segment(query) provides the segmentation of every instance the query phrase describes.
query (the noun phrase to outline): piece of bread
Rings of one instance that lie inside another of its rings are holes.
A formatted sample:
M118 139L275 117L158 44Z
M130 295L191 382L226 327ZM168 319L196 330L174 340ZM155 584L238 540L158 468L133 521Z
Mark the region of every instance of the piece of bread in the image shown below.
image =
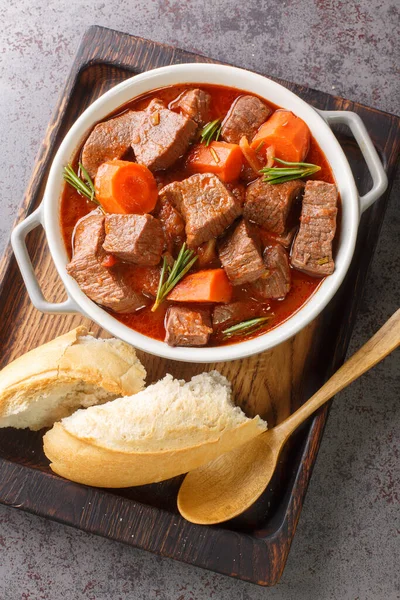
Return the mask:
M117 339L97 339L89 335L85 326L77 328L37 348L18 358L4 368L0 373L0 427L28 428L35 430L51 426L56 421L73 413L76 409L102 403L124 395L132 395L143 389L146 373L133 348L127 344Z
M247 418L240 408L234 405L231 395L231 387L227 379L216 371L195 376L189 383L175 379L170 375L132 397L118 399L101 406L80 410L56 424L44 437L44 452L51 462L51 470L64 477L80 483L102 487L127 487L158 482L189 471L250 440L266 430L267 424L258 416L252 419Z

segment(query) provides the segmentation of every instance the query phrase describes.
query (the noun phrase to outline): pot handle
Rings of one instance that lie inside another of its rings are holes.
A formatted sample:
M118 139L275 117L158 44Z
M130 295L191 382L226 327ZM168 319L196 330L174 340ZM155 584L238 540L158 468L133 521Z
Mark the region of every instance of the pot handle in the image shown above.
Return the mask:
M373 183L372 188L364 195L359 197L361 214L376 201L385 191L388 185L388 180L384 168L377 152L362 120L359 115L351 111L330 111L318 110L318 112L329 125L334 124L344 124L349 127L359 147L368 167Z
M45 299L38 283L26 245L26 237L33 229L42 224L41 213L41 205L35 211L15 227L11 235L11 244L27 290L30 298L34 306L41 312L57 314L74 313L79 312L77 305L70 297L65 301L61 303L53 303L49 302Z

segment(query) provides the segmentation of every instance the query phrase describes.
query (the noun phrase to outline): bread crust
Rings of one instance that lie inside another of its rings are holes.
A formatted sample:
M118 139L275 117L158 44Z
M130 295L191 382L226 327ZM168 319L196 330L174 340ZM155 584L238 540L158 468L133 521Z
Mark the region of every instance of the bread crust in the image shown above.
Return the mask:
M200 444L178 449L153 452L126 452L100 446L90 441L81 439L67 431L60 421L43 437L45 454L51 462L50 467L58 475L79 483L97 487L116 488L136 486L159 482L195 469L220 455L233 449L249 441L264 431L263 422L258 416L234 428L224 430L218 437Z
M75 385L78 381L98 387L116 396L132 395L143 389L146 373L133 348L119 340L113 339L97 343L90 336L86 327L81 326L21 356L5 367L0 373L0 426L5 426L1 420L23 411L37 399L41 392L45 392L55 385ZM91 344L96 343L95 353ZM89 336L87 340L81 340L85 336ZM35 424L34 429L40 428Z

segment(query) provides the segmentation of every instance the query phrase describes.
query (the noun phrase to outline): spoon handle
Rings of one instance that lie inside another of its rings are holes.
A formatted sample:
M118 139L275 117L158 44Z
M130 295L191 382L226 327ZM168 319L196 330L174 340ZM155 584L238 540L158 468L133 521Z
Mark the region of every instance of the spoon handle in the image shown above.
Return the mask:
M378 363L400 345L400 309L398 309L376 334L349 359L342 366L314 395L286 420L274 428L274 435L278 438L285 440L292 434L294 430L319 408L336 394Z

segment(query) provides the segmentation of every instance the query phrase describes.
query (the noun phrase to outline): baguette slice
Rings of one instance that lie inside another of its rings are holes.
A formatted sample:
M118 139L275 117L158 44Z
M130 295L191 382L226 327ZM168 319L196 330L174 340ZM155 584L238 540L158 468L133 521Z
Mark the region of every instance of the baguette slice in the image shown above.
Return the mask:
M135 396L118 399L101 406L80 410L56 424L44 437L44 452L51 462L51 467L54 472L68 479L81 483L99 487L120 488L155 483L189 471L250 440L265 431L268 425L258 416L252 419L247 418L240 408L233 405L229 381L216 371L195 376L189 383L175 379L170 375L140 392Z
M132 395L143 389L146 373L133 348L127 344L116 339L97 339L89 335L85 326L77 328L37 348L18 358L4 368L0 373L0 427L28 428L35 430L51 426L56 421L71 414L78 408L105 402L124 395Z

